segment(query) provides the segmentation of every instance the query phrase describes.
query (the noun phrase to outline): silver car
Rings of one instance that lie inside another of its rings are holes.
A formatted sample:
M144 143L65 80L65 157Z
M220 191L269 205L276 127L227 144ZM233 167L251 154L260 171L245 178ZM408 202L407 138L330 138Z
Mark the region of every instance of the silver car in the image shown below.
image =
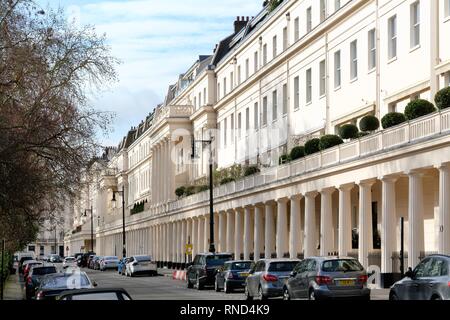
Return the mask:
M289 277L294 267L301 261L297 259L260 259L253 267L250 271L245 283L245 293L247 300L252 300L255 298L262 300L271 297L279 297L283 295L283 289L286 281Z
M100 271L104 271L108 269L117 269L119 262L119 258L116 256L106 256L101 260L100 261Z
M358 260L348 257L311 257L304 260L294 268L283 290L283 299L286 300L304 298L311 300L343 298L370 300L370 290L367 286L368 277L365 270Z
M414 270L408 270L405 275L406 277L394 284L391 288L389 296L390 300L450 300L450 256L442 255L431 255L422 260L416 267Z

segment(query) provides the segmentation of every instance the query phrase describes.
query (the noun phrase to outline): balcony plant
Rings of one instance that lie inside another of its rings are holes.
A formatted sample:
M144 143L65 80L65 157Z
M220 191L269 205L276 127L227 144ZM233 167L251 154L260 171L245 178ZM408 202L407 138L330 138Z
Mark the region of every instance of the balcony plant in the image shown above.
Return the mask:
M339 136L335 135L325 135L320 138L320 140L319 147L321 151L334 147L343 143L343 141Z
M283 154L285 155L281 155L279 158L279 165L281 165L287 163L291 161L290 156L291 155L289 155Z
M435 96L435 102L438 109L441 110L448 108L450 108L450 86L439 91Z
M247 177L255 174L260 172L260 170L257 166L253 165L255 166L249 166L245 168L244 173L244 177Z
M363 117L360 122L359 125L360 130L363 132L372 132L379 129L380 125L380 122L378 118L372 115L368 115L364 117Z
M177 196L179 198L183 197L184 196L186 192L186 188L183 186L179 187L175 190L176 197Z
M305 149L305 155L310 155L316 153L320 151L319 145L320 143L320 139L318 138L314 138L310 140L309 140L306 142L304 147Z
M185 196L189 196L195 194L196 192L196 187L194 186L187 186L185 190Z
M220 185L224 185L229 183L235 181L235 179L231 177L225 177L220 181Z
M381 121L383 129L386 129L403 123L407 121L405 115L401 113L396 112L392 112L387 114L382 118L382 120Z
M358 135L359 131L357 126L352 124L345 124L339 128L339 136L343 139L354 139L358 138Z
M269 12L271 12L277 8L283 1L284 0L266 0L265 2L264 0L263 6L265 7L267 6L268 13Z
M297 146L293 148L290 153L290 159L292 160L296 160L304 157L305 155L305 147L303 146Z
M406 106L405 111L405 115L406 119L411 120L413 120L422 116L432 113L436 111L436 109L432 103L426 100L421 99L417 99L412 101Z
M209 190L209 186L207 185L198 185L200 186L196 186L194 193L199 193L204 191Z

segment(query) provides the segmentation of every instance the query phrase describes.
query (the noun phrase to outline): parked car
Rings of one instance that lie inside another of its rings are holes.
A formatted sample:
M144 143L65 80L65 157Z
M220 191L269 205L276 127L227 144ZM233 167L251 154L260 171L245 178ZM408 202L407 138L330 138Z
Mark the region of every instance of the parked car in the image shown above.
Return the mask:
M78 266L83 267L87 267L88 265L88 261L89 257L96 254L95 252L90 252L82 254L81 259L80 265Z
M126 266L125 275L132 277L139 274L147 274L155 276L157 275L157 265L155 261L152 261L151 257L147 255L138 255L134 256L131 256Z
M286 300L302 298L307 298L310 300L316 300L340 298L346 298L370 300L370 290L367 286L368 277L366 271L356 258L344 257L311 257L304 260L297 265L292 272L283 289L283 298Z
M397 282L391 287L389 296L390 300L450 300L450 256L444 255L431 255L422 260L412 271L411 267L405 274L405 278Z
M223 267L219 268L217 271L215 279L215 289L217 292L223 289L225 293L229 293L236 289L243 289L245 285L245 281L253 265L253 261L228 261L224 263Z
M37 265L43 265L43 262L42 262L35 260L29 260L25 261L22 267L23 269L23 278L25 282L26 280L31 267Z
M100 270L100 262L103 257L101 256L96 256L93 263L93 269L96 270Z
M253 298L257 298L261 300L271 297L279 297L283 295L283 290L286 281L295 267L301 260L296 259L260 259L253 267L250 271L249 275L246 280L245 293L247 300L253 300Z
M104 271L108 269L116 269L118 266L119 262L119 258L116 256L105 256L100 262L100 271Z
M17 269L19 272L19 274L23 274L23 265L25 261L27 261L31 260L36 261L33 256L30 255L29 257L28 255L26 256L20 257L18 262Z
M87 262L87 268L92 269L93 267L93 260L95 256L96 255L90 255Z
M49 257L48 262L55 263L61 263L62 261L61 257L59 255L55 254L51 254Z
M187 288L193 288L195 283L195 285L198 290L202 290L206 285L215 285L215 277L218 269L222 267L228 261L232 260L232 254L228 253L202 253L196 255L192 263L187 266L186 276Z
M78 267L81 267L82 259L82 255L78 255L80 256L76 257L76 262Z
M25 295L27 300L31 299L35 296L35 292L36 288L40 285L41 278L48 274L52 274L57 273L56 267L52 265L36 265L31 268L31 269L25 282Z
M121 288L115 289L103 289L105 288L100 289L94 288L96 289L84 289L67 291L62 293L56 300L116 300L120 301L127 300L133 300L130 296L127 291Z
M67 290L82 289L88 289L93 288L98 285L94 282L93 284L85 272L77 271L73 272L69 272L52 274L47 275L42 278L39 286L36 290L36 300L53 300L57 298L62 292Z
M77 263L75 257L66 257L63 262L63 268L65 269L69 267L69 266L76 267L77 265Z
M130 258L127 257L125 258L120 259L119 263L118 264L118 273L121 275L125 275L126 268L126 264L127 264Z

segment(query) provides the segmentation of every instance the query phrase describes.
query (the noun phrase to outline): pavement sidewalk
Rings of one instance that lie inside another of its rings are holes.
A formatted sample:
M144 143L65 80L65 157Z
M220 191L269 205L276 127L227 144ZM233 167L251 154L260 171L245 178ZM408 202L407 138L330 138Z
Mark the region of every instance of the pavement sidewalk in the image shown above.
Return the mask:
M23 295L21 286L19 280L19 275L17 274L11 274L6 281L5 285L4 294L4 300L23 300Z

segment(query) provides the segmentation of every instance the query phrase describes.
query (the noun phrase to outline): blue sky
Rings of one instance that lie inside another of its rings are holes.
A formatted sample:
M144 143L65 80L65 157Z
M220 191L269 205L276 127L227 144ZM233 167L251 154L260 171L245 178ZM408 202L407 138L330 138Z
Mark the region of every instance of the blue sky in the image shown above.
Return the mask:
M155 105L163 101L168 85L175 82L179 74L187 70L201 54L211 54L215 44L232 32L235 16L254 16L261 10L263 0L253 0L249 1L237 0L98 0L37 0L44 9L48 5L54 8L64 7L69 19L75 19L77 23L94 25L99 34L106 33L113 55L121 60L122 64L118 68L119 82L92 100L92 104L98 109L116 112L116 118L113 125L113 132L107 137L103 138L103 143L116 146L132 125L138 124L152 110Z

